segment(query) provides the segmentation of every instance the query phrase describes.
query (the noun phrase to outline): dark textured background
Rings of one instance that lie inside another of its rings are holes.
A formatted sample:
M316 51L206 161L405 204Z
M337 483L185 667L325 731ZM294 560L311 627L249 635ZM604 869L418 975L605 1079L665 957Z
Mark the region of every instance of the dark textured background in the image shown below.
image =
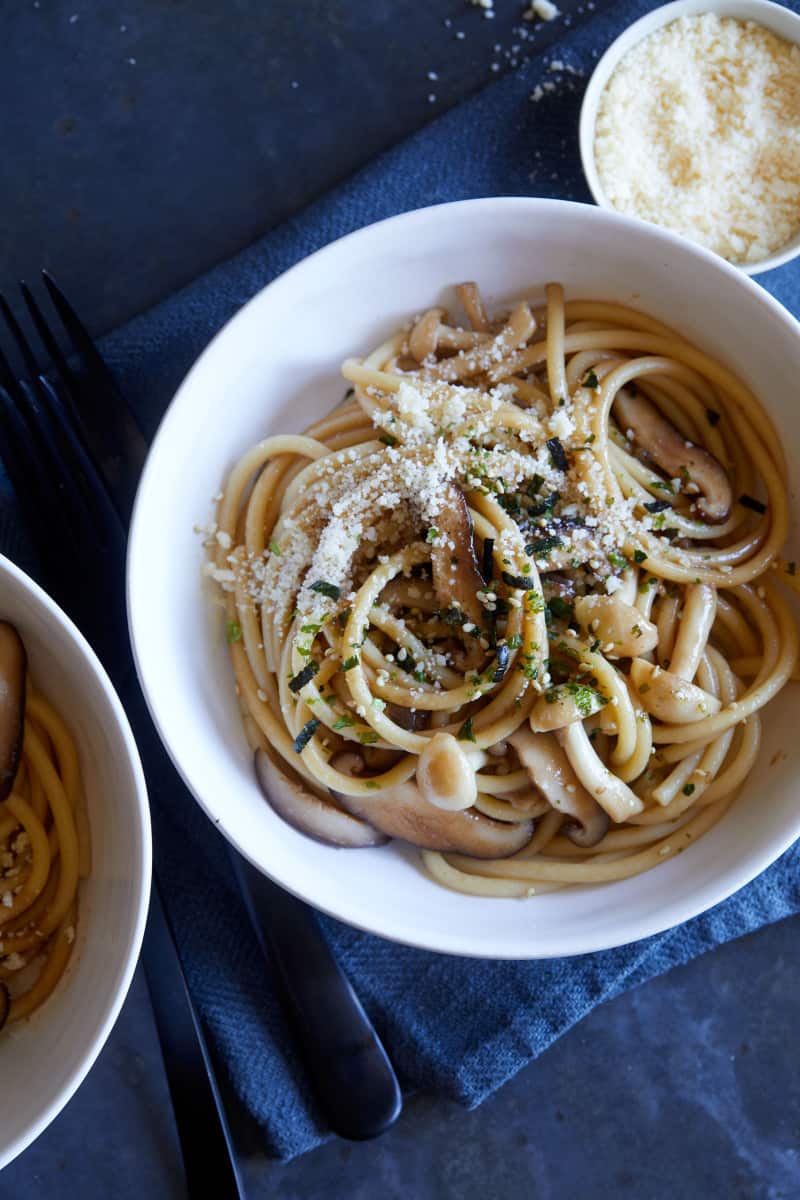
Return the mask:
M565 21L581 19L590 4L562 3L565 16L549 25L520 26L521 0L497 0L494 21L458 0L130 0L126 3L3 0L0 84L0 290L47 264L56 273L96 333L104 332L242 247L375 154L476 89L525 56L524 31L538 49L563 34ZM247 1129L239 1129L252 1198L467 1200L503 1195L507 1200L634 1197L638 1200L791 1200L800 1195L800 1088L797 1019L800 971L795 948L800 922L793 919L724 947L599 1009L473 1114L425 1097L412 1101L394 1131L370 1146L334 1143L286 1167L260 1160ZM0 1177L0 1200L73 1197L166 1200L183 1195L176 1144L144 986L138 978L119 1024L87 1082L54 1125Z

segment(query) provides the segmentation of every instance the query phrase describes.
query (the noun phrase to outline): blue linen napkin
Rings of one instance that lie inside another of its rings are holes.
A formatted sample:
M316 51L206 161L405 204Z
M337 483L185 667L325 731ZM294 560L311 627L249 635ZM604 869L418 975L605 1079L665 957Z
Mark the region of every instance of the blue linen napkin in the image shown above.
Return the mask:
M624 27L654 6L646 0L628 0L592 17L566 34L549 52L436 121L235 258L105 340L103 350L147 432L151 434L177 385L201 350L229 317L272 278L327 242L377 219L427 204L472 197L516 194L591 200L579 167L577 125L582 90L596 58ZM721 943L800 910L800 851L796 846L744 890L706 914L674 930L632 945L580 958L527 963L459 959L405 948L322 917L325 933L374 1020L408 1089L438 1092L473 1108L598 1004ZM170 904L192 992L232 1086L262 1130L268 1152L287 1160L327 1138L276 1001L264 989L264 966L232 880L225 844L198 808L184 794L172 794L168 807L157 802L153 816L157 859L170 883ZM800 313L800 263L763 276L760 281L790 309ZM0 543L25 566L28 555L14 524L7 483L0 479ZM532 103L531 91L545 83L556 85ZM554 59L567 70L548 69Z

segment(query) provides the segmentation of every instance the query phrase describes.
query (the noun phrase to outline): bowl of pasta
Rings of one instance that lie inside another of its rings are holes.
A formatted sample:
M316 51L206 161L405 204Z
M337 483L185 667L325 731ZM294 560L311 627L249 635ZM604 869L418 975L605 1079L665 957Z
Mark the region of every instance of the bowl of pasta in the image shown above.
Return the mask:
M0 1079L0 1169L13 1159L56 1117L88 1072L109 1034L126 995L140 949L148 903L151 859L149 815L144 779L132 733L112 685L86 640L53 601L13 563L0 555Z
M721 901L768 866L800 833L793 779L799 765L791 732L797 645L793 505L800 413L792 399L800 369L798 325L781 306L731 265L664 230L605 210L550 200L500 198L448 204L399 216L349 235L300 263L259 293L213 341L182 384L153 445L138 497L129 548L128 611L138 669L155 721L178 768L210 818L254 865L322 910L383 936L444 952L508 958L570 955L626 943L675 925Z

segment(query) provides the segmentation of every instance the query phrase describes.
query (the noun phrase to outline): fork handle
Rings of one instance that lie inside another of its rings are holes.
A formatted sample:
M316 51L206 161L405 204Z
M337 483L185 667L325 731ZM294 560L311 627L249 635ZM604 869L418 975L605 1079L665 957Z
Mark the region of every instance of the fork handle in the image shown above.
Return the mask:
M143 945L143 961L179 1137L189 1197L213 1196L215 1200L246 1200L228 1122L202 1029L190 997L167 917L160 898L158 883L154 878L149 913Z
M312 909L275 884L230 848L230 854L255 933L265 954L270 956L289 1021L297 1033L297 1040L318 1101L331 1128L341 1137L361 1141L380 1135L394 1123L402 1109L402 1092L385 1050L358 997L325 940Z

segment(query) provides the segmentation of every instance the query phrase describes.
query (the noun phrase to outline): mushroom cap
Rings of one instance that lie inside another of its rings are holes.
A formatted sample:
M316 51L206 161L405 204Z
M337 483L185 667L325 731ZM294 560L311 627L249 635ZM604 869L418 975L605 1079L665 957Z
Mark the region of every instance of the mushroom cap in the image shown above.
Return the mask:
M533 836L533 821L506 823L485 816L473 808L450 811L434 807L425 800L415 784L408 782L369 796L340 796L341 803L354 815L366 820L389 836L399 838L424 849L460 853L478 859L492 859L508 857L524 847Z
M553 808L575 819L562 829L566 836L577 845L589 847L599 842L608 830L609 822L608 816L580 782L562 748L550 733L536 732L523 726L508 738L532 781Z
M480 628L485 619L485 613L476 594L485 587L475 552L472 523L466 499L462 491L454 483L448 483L441 510L436 517L436 525L439 535L432 544L431 559L433 585L442 608L457 607L472 623Z
M389 839L366 822L306 790L300 781L292 779L277 766L265 751L257 748L254 758L256 775L264 797L277 814L296 829L327 845L350 848L362 848L385 844Z
M631 430L636 442L647 451L651 459L672 478L688 472L688 477L698 490L697 510L708 523L719 524L724 522L730 514L733 499L730 478L721 463L704 448L685 438L645 396L624 387L616 394L613 405L615 417L623 432Z
M450 733L439 731L430 738L418 760L416 772L416 783L425 800L433 806L450 811L471 808L477 797L477 786L474 769L456 738Z
M648 661L636 658L631 661L630 678L636 690L643 708L651 715L670 724L688 724L719 712L722 704L718 698L681 676L654 665Z
M16 628L8 621L0 621L0 802L8 796L11 790L18 770L23 743L26 690L27 658L23 642Z

